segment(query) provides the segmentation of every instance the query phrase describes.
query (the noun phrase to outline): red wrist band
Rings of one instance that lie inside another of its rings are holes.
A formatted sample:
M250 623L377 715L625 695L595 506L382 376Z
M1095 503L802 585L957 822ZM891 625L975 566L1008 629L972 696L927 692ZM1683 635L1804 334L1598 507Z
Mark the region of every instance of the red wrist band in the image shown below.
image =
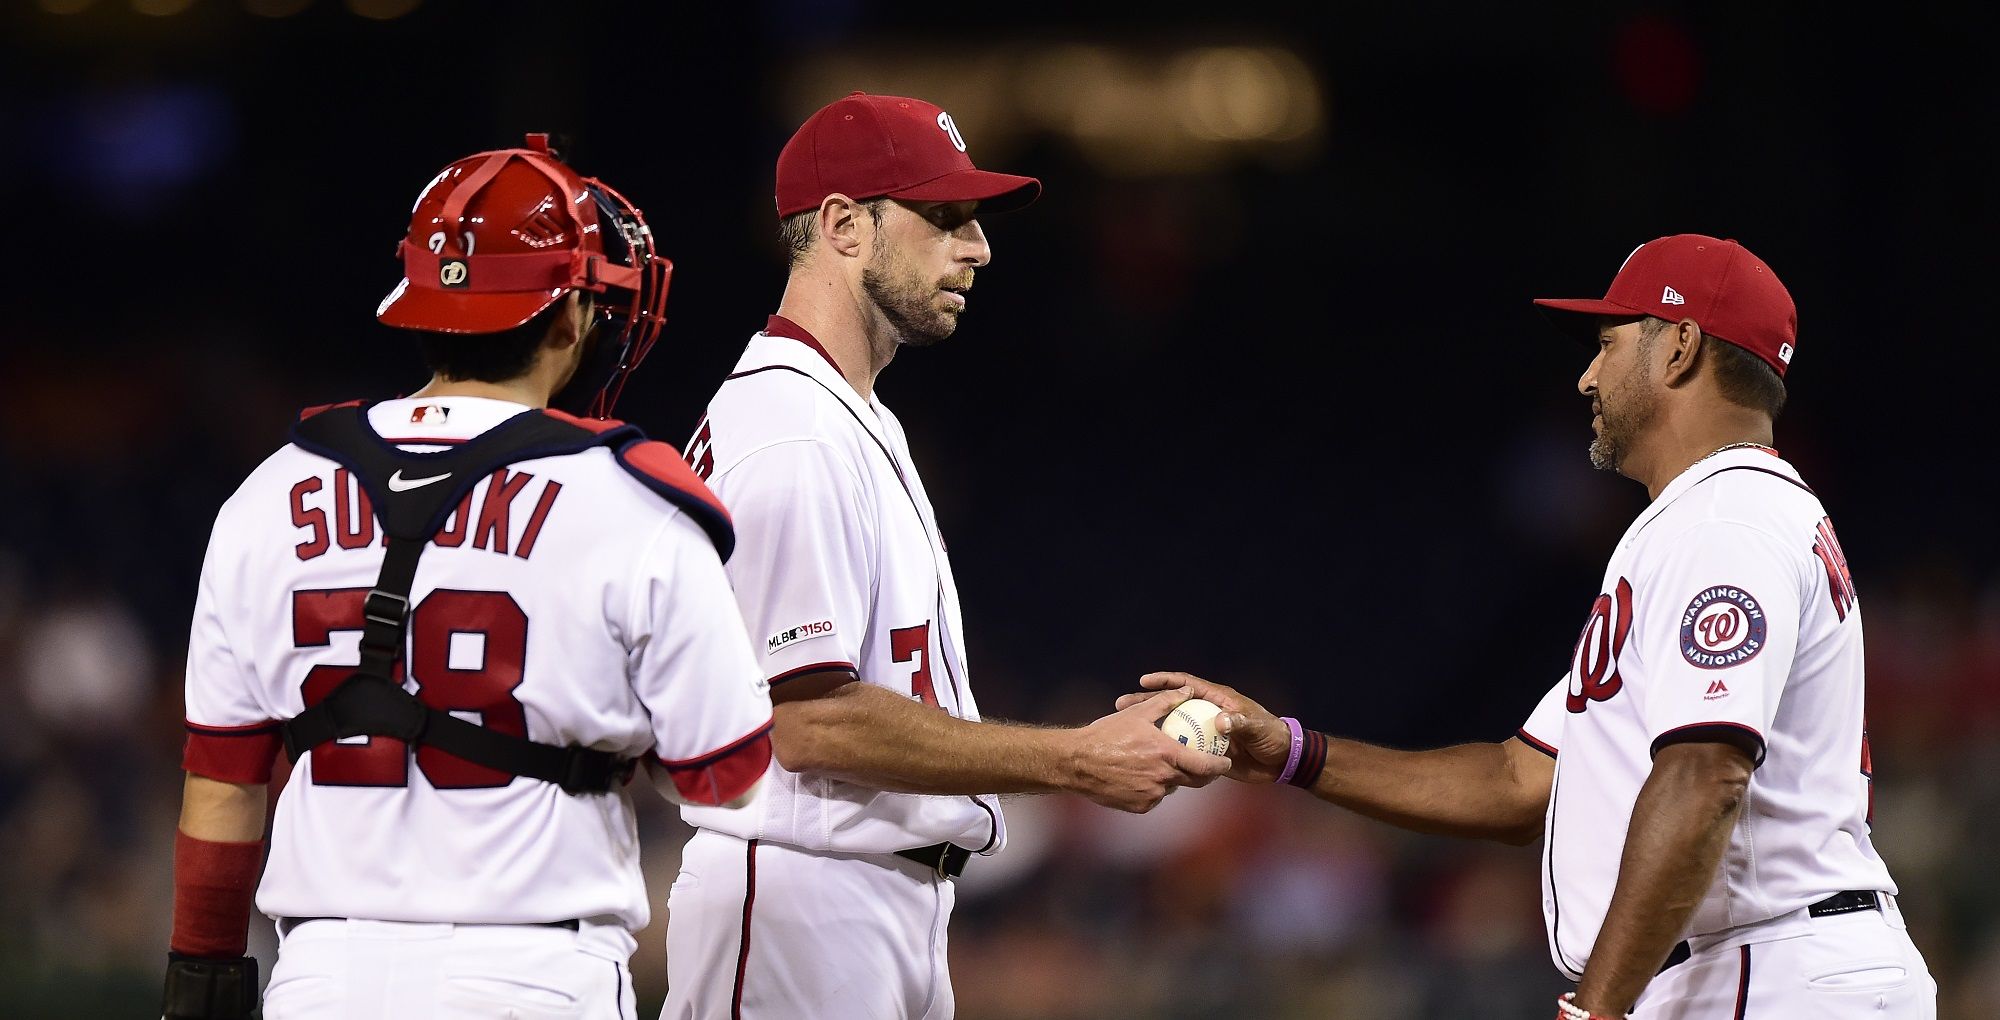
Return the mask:
M199 839L177 830L174 867L174 920L170 948L175 952L198 957L236 957L244 955L247 944L247 924L263 861L263 842L218 842Z

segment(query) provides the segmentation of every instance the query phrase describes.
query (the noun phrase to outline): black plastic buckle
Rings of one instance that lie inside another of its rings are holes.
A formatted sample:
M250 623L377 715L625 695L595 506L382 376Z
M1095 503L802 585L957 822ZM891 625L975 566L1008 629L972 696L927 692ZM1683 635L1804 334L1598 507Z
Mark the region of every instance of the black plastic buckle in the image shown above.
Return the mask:
M566 747L562 778L557 783L567 794L607 793L612 787L613 780L620 770L616 763L607 755L578 745Z
M963 874L964 868L972 852L949 842L898 851L896 855L933 869L939 879L955 878Z
M364 621L371 623L377 623L400 629L407 617L409 603L408 598L377 589L371 589L364 602Z

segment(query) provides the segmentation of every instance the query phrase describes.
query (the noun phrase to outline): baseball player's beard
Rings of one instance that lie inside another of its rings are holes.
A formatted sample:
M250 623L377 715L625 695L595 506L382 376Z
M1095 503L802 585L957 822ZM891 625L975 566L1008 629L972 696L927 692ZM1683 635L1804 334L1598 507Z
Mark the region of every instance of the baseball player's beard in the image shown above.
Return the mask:
M1642 384L1628 380L1628 385L1621 386L1615 395L1622 406L1616 411L1600 397L1597 403L1602 424L1589 449L1592 466L1597 470L1618 471L1638 434L1656 415L1658 398Z
M934 346L953 333L957 324L957 314L938 310L935 305L938 287L924 283L915 271L891 259L885 253L876 258L874 265L863 270L862 281L864 289L896 333L899 343L920 347Z

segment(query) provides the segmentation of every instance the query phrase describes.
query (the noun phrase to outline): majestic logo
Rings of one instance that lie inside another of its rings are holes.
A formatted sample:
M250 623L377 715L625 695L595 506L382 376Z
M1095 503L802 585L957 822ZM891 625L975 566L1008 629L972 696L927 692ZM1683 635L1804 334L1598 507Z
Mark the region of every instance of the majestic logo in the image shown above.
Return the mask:
M469 271L466 261L458 258L441 258L439 264L439 282L442 287L455 289L467 287L469 280Z
M800 641L833 634L836 630L832 620L828 619L804 624L782 631L767 638L767 655Z
M1663 292L1660 303L1672 305L1686 305L1686 298L1670 286L1665 286Z
M387 484L390 490L396 492L408 491L426 486L450 477L451 473L449 472L417 479L407 479L403 477L403 472L399 469L388 478Z
M1779 360L1786 365L1789 365L1795 352L1794 346L1789 343L1781 343L1778 353Z
M1628 580L1620 577L1613 593L1598 596L1576 647L1565 705L1570 713L1582 714L1592 701L1603 702L1616 695L1623 688L1617 662L1629 635L1633 619L1633 588Z
M1762 650L1766 642L1767 622L1760 604L1747 592L1734 586L1720 585L1705 589L1694 597L1682 616L1680 631L1680 651L1688 663L1704 669L1721 669L1747 662Z
M962 153L967 151L966 143L950 115L944 112L940 112L936 121L938 127L945 132L956 150Z
M410 423L425 425L442 425L447 421L449 414L449 409L441 405L421 405L413 409L410 418Z
M1729 695L1730 691L1724 682L1719 678L1711 682L1704 696L1704 700L1716 700Z

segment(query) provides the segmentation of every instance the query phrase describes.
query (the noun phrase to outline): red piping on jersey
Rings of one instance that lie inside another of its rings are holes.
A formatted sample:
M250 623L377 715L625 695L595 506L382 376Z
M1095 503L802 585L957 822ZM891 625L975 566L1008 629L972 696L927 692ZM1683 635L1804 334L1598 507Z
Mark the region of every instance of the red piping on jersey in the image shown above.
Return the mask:
M844 375L839 365L821 343L814 338L810 332L785 317L773 314L768 318L766 327L763 331L765 335L789 338L801 342L816 352L835 370L836 374Z
M1747 999L1750 981L1750 945L1740 946L1740 978L1733 1020L1744 1020L1747 1010Z
M730 1014L731 1020L740 1020L742 1013L742 1003L751 939L751 921L755 895L756 873L756 860L755 855L759 840L752 839L747 842L746 861L746 891L743 906L738 958Z
M845 672L858 675L858 669L854 664L842 661L816 663L799 667L769 678L768 684L774 687L784 682L815 672Z
M1519 728L1516 733L1524 743L1538 751L1552 758L1558 757L1558 750L1554 747L1543 742L1527 732L1524 728Z
M1669 744L1698 739L1697 735L1700 731L1715 730L1737 730L1748 734L1755 740L1757 748L1753 768L1762 765L1767 749L1766 740L1758 729L1745 724L1723 721L1684 724L1663 732L1654 738L1651 745L1651 754L1656 757L1660 749Z

